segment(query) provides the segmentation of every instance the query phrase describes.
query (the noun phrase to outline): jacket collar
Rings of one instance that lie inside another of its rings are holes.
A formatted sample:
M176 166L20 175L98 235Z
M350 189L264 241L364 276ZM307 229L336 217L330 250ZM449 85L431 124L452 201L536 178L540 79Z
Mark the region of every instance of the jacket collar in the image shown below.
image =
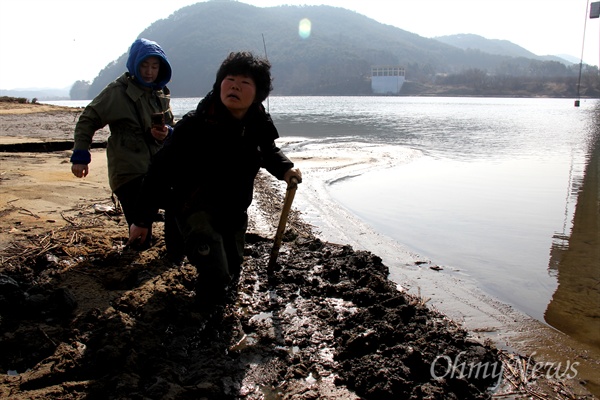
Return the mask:
M138 100L145 94L151 93L152 89L148 87L140 86L131 76L127 71L121 77L117 79L126 86L126 93L134 102Z

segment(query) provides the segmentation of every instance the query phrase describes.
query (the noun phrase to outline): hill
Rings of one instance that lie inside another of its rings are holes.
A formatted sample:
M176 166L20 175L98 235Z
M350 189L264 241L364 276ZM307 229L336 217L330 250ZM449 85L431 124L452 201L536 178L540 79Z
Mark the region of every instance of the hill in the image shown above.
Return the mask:
M202 97L209 91L220 63L230 51L247 50L267 55L273 66L274 95L371 95L370 71L372 65L401 65L405 67L407 80L401 95L462 95L575 97L579 93L578 82L579 66L557 58L549 60L535 55L507 41L492 41L473 35L461 35L431 39L388 25L382 24L365 16L343 8L327 6L279 6L262 8L231 0L213 0L184 7L166 18L153 23L138 36L156 40L165 50L173 67L174 74L169 86L174 97ZM126 52L102 70L89 87L88 98L93 98L110 82L124 72L127 56ZM600 81L597 67L586 67L581 83L583 96L600 97ZM310 31L299 32L299 22L304 19L310 22Z
M472 34L458 34L436 37L434 39L453 46L466 50L472 49L481 51L486 53L514 57L522 57L542 61L556 61L567 65L571 65L579 62L572 61L572 57L565 58L557 56L548 55L540 56L533 53L520 46L506 40L492 39L488 39L478 35Z

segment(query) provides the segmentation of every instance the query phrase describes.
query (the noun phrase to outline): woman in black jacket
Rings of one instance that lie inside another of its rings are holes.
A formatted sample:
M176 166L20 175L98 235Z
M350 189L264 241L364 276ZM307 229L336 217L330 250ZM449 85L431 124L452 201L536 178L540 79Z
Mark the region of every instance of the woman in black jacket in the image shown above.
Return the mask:
M292 177L301 182L301 173L275 144L278 134L277 130L262 104L272 89L270 70L270 63L247 52L239 52L228 55L218 71L213 89L199 104L196 110L188 113L176 125L173 134L154 159L143 185L144 209L151 211L164 193L168 193L169 210L174 210L188 260L197 267L199 275L198 297L212 301L238 272L243 261L244 237L247 227L247 209L252 202L255 177L262 166L278 179L291 183ZM129 243L144 239L147 231L141 220L131 226Z

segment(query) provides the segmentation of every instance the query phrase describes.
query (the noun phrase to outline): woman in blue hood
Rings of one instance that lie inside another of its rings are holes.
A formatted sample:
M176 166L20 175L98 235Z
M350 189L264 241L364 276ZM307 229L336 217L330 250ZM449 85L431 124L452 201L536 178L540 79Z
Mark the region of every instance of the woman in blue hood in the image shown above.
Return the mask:
M137 40L132 44L126 66L130 75L134 77L139 74L141 63L151 57L155 57L160 64L157 77L152 82L147 82L142 79L137 79L137 82L144 86L149 87L155 90L162 90L171 79L172 72L171 67L162 48L155 42L143 38Z
M172 130L173 116L170 107L170 92L166 85L170 81L172 73L171 66L163 50L156 42L142 38L136 40L131 46L127 63L128 71L106 86L99 95L94 98L82 113L75 127L73 153L71 159L73 175L80 178L88 176L91 159L90 149L94 133L108 124L110 131L106 152L108 164L109 186L118 198L129 226L136 219L138 211L136 205L142 181L149 167L152 156L161 148L163 143ZM141 246L149 247L151 236ZM157 124L152 121L157 117L163 121ZM153 221L148 221L150 227Z

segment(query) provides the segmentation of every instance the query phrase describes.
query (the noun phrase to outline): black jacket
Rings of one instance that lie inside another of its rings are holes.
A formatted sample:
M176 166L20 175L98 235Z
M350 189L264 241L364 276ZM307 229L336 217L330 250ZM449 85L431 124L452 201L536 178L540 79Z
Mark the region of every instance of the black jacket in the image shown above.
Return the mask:
M151 210L155 207L165 208L163 204L156 203L169 192L169 205L180 215L187 215L196 211L208 211L216 217L234 217L245 212L251 203L253 197L254 179L262 166L278 179L283 179L284 173L294 165L275 144L275 140L279 137L277 129L261 104L254 104L242 120L236 120L216 97L210 94L199 104L197 109L186 114L176 125L172 135L155 157L151 165L143 186L142 195L147 210Z

